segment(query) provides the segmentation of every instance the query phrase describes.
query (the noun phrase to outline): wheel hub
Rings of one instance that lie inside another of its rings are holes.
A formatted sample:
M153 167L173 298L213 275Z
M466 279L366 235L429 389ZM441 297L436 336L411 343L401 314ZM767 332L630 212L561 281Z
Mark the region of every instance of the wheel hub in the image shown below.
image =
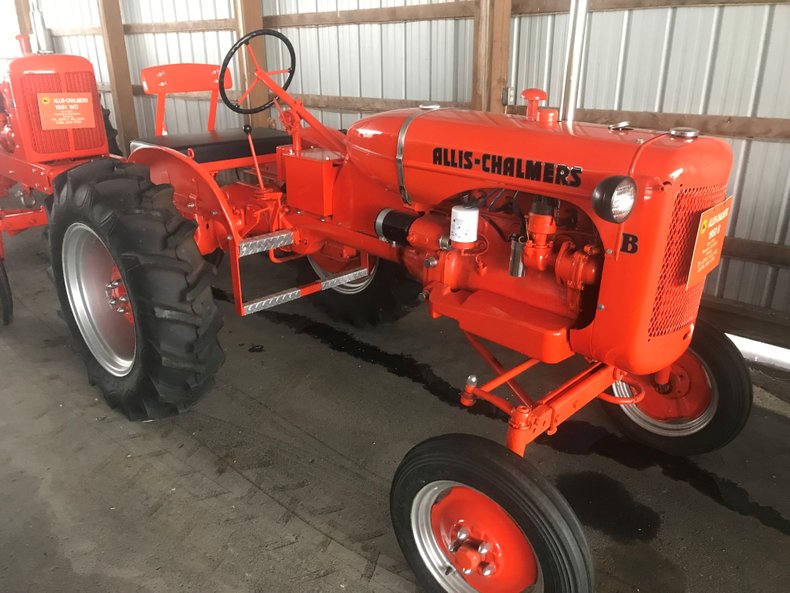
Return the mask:
M629 375L612 386L616 397L628 398L633 396L632 386L644 390L645 396L640 402L621 406L623 412L638 425L652 432L666 436L685 436L697 432L709 424L717 408L718 394L710 378L710 372L703 361L696 356L690 349L673 364L669 372L669 381L664 384L656 384L655 375Z
M107 303L109 308L119 314L124 316L130 324L134 322L125 285L122 280L118 268L114 267L111 281L105 285L105 295L107 299Z
M522 591L537 583L538 571L537 560L528 539L506 511L494 501L475 489L453 482L436 482L425 487L415 500L412 512L412 519L417 543L427 567L448 592L463 593L474 591L486 593L498 593L504 591Z
M456 547L451 546L449 550L451 555L450 557L453 564L459 568L461 573L468 576L477 573L484 577L489 577L495 573L497 569L497 564L496 562L499 558L499 554L491 554L491 548L488 542L467 541Z

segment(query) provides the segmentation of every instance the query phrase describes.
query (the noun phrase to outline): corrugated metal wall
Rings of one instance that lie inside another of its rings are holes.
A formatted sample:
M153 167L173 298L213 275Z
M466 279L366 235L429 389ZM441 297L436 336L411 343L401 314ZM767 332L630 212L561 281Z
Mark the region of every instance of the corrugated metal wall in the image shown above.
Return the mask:
M174 63L191 62L220 64L225 54L235 41L236 35L230 31L214 31L210 32L154 33L126 35L127 48L133 85L141 84L140 71L146 67ZM204 0L200 1L176 0L123 0L122 5L122 15L124 23L149 23L222 19L234 17L232 0ZM167 101L165 119L170 133L206 130L209 101L190 98L172 98ZM135 107L140 135L145 136L154 134L156 100L151 96L136 96ZM217 128L242 126L241 116L221 106L217 110Z
M100 22L97 4L93 0L65 2L57 0L40 0L39 5L48 27L56 26L75 29L89 27L99 27ZM90 60L94 67L98 86L108 87L109 79L102 35L70 35L63 37L57 37L53 39L55 51L69 54L80 55ZM112 100L110 92L100 92L102 104L107 108L112 108ZM115 119L111 114L111 120L114 125Z
M294 44L297 55L297 72L290 90L297 93L337 96L463 102L471 102L472 84L472 53L473 23L471 19L399 23L347 25L321 27L285 28L280 29ZM427 1L375 0L263 0L264 15L275 15L324 11L334 11L438 3L443 0ZM346 127L361 117L362 113L314 110L325 124L335 127ZM282 66L282 44L270 39L267 44L267 59L270 65Z
M281 31L293 41L297 54L297 73L290 90L297 93L383 98L468 102L471 98L473 24L471 18L455 21L423 21L404 23L349 25L315 28L285 28ZM232 31L126 35L133 84L140 84L140 70L147 66L187 61L219 63L236 38ZM124 23L150 23L230 18L234 17L232 1L144 0L122 0ZM264 14L273 15L322 10L344 10L435 3L444 0L262 0ZM98 12L94 0L43 0L42 9L48 26L61 28L99 26ZM168 103L166 118L170 133L199 130L206 125L208 102L192 99L176 99ZM55 49L85 56L96 65L100 84L108 84L101 36L81 36L57 37ZM150 97L134 97L140 135L154 134L155 100ZM361 117L362 113L313 110L328 125L344 128ZM267 46L270 67L275 68L282 63L282 45L270 39ZM241 125L241 117L221 107L217 121L219 127Z
M586 108L615 109L790 118L787 90L790 86L790 5L753 5L749 6L696 7L598 12L590 16L579 106ZM298 64L292 92L340 96L467 102L471 100L473 25L471 19L282 29L295 42ZM790 143L730 139L736 159L729 190L737 195L736 218L729 231L733 236L790 245ZM568 15L519 16L512 18L510 84L518 89L534 85L548 90L552 104L559 103L567 30ZM231 31L126 35L133 83L138 84L141 67L184 61L219 63L236 36ZM790 270L732 260L725 262L709 280L707 289L711 294L780 310L790 310ZM149 23L234 17L231 0L122 0L125 23ZM265 15L426 4L429 0L262 0ZM41 0L42 10L49 27L99 26L98 10L93 0ZM171 100L166 117L171 133L200 130L207 118L207 102L191 99ZM100 84L108 84L108 78L101 36L82 35L57 38L56 50L86 56L95 64ZM154 99L136 96L135 105L141 136L154 133ZM315 111L326 124L343 128L362 116L359 112ZM240 117L220 107L217 126L240 126ZM268 47L270 67L283 65L281 47L272 41ZM108 92L102 98L111 105Z
M595 12L589 19L579 106L584 108L702 114L790 118L790 58L790 5L754 5L750 6L693 7ZM736 195L736 215L728 233L735 237L790 245L790 143L729 139L736 159L728 190ZM567 37L568 15L517 16L511 23L510 84L518 89L535 86L548 89L551 104L559 104ZM790 311L790 270L727 259L708 280L707 293L781 311Z
M132 83L140 85L140 71L143 67L180 62L194 62L219 63L235 40L235 33L228 31L145 34L134 34L126 36ZM150 23L233 18L232 0L162 0L127 0L122 2L123 19L125 23ZM46 26L59 29L95 27L100 25L96 0L40 0ZM99 86L109 87L109 80L102 35L69 35L54 38L55 51L85 56L93 63ZM204 100L175 98L167 103L166 120L171 134L205 129L208 113L208 101ZM153 135L155 118L155 98L146 96L134 98L140 136ZM217 113L217 127L241 126L241 117L221 107ZM112 107L111 93L102 91L102 101L106 107Z

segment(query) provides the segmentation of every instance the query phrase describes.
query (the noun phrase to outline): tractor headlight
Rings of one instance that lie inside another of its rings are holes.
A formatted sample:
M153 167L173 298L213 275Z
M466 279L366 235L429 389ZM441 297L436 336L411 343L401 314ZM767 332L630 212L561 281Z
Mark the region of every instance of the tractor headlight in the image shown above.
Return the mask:
M604 179L596 186L592 197L594 210L601 218L614 223L622 223L629 217L636 201L637 191L635 180L627 176L612 176Z

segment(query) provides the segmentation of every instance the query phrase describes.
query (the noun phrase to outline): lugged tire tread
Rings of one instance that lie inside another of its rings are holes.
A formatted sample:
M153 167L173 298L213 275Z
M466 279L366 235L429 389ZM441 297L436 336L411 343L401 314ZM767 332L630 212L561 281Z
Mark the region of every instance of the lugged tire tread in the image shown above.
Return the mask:
M56 183L57 193L54 202L50 236L52 259L62 308L69 311L67 321L88 369L89 380L97 384L110 405L119 408L131 419L157 418L172 415L190 407L214 385L213 376L223 363L224 357L217 338L223 320L210 292L215 269L202 258L193 238L195 224L182 218L172 203L173 189L168 185L151 184L147 166L100 159L72 169ZM105 239L120 266L133 302L138 329L138 356L132 371L124 378L113 377L98 364L83 341L70 310L63 283L60 248L65 230L77 220L89 225Z

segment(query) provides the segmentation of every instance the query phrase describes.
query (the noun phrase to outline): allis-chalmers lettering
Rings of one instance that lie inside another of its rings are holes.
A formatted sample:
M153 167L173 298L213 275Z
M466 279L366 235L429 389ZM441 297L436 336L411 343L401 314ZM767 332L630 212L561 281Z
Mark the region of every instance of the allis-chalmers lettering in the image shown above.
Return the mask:
M486 173L573 187L581 186L581 167L562 164L487 153L477 155L470 151L436 147L433 151L433 164L453 168L469 170L477 168Z

